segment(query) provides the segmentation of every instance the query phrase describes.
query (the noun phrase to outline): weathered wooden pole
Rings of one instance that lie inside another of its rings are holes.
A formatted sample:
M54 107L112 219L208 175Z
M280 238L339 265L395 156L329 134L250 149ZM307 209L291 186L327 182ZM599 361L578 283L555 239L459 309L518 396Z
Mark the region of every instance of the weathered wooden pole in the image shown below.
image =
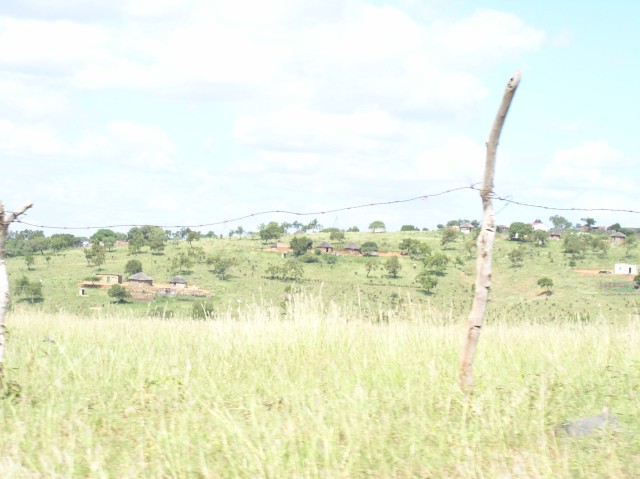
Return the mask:
M492 266L492 254L496 228L492 199L497 147L504 122L521 77L521 72L517 71L507 84L502 100L486 144L487 152L483 184L481 194L483 209L482 227L477 242L476 278L473 305L468 319L466 339L462 353L459 374L459 384L464 392L471 392L473 385L473 362L483 323L491 284Z
M32 207L32 203L29 203L13 213L5 212L3 203L0 200L0 383L4 376L5 331L5 318L10 297L7 271L6 267L5 252L5 246L9 225L14 221L22 214Z

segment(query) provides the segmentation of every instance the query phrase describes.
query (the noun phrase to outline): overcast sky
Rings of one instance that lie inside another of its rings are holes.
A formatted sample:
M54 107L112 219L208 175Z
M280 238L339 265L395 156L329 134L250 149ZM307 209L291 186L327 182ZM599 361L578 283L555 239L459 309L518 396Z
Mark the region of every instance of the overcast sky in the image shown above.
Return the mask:
M220 222L271 209L305 213L416 197L481 182L485 156L484 144L507 82L517 69L524 73L504 129L498 153L495 193L517 201L557 207L640 209L639 174L640 36L637 32L640 2L475 1L253 0L4 0L0 1L0 197L10 211L31 200L35 205L24 220L35 224L72 227L123 224L189 225ZM269 221L318 220L323 226L366 228L372 220L383 220L391 231L405 224L432 228L453 218L480 219L481 205L476 191L463 190L435 198L305 217L282 214L268 214L200 229L223 233L242 225L247 231ZM500 225L561 214L574 222L591 215L601 225L640 226L640 214L553 211L495 203Z

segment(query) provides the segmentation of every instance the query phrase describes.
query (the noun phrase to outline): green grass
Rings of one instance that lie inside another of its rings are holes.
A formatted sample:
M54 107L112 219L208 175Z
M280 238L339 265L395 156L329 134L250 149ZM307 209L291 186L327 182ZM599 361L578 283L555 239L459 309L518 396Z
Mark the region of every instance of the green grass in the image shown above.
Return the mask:
M471 398L464 398L455 384L463 329L453 313L424 303L402 304L398 310L384 310L385 323L362 320L363 311L316 296L295 294L285 305L263 303L244 305L211 321L165 320L134 317L126 310L89 318L65 313L45 313L19 305L8 317L7 375L0 404L0 477L46 477L417 477L475 477L631 478L640 476L640 421L636 412L640 387L640 326L625 315L593 315L589 323L563 320L543 323L530 316L495 315L484 330L476 360L476 390ZM555 428L566 419L598 414L607 405L620 419L624 431L577 440L555 435Z
M553 319L572 315L591 316L598 312L633 315L638 313L638 294L630 288L621 291L630 294L616 295L603 293L600 283L611 279L579 275L573 269L612 269L615 262L635 262L636 256L625 260L623 247L612 247L605 259L589 253L572 269L560 242L550 242L546 248L527 244L524 265L513 268L506 254L518 245L499 236L495 244L490 315L517 314L524 309L532 319ZM334 266L325 261L304 265L305 273L302 285L308 292L319 293L344 307L358 307L363 314L375 317L382 309L395 309L408 295L412 302L426 304L459 317L468 314L475 275L475 257L469 257L463 246L463 237L444 251L451 259L458 257L464 261L461 266L450 265L431 295L417 288L415 279L422 267L421 263L401 256L402 269L398 278L388 278L383 266L385 257L373 259L379 266L367 277L366 265L370 258L341 256ZM197 264L189 271L181 273L189 282L214 293L212 300L219 311L236 310L241 305L265 300L277 303L288 293L292 283L267 279L265 273L267 266L283 262L279 254L267 251L260 240L242 239L204 239L193 244L204 249L208 255L219 254L236 258L238 262L227 281L219 280L206 264ZM78 297L78 282L96 272L95 268L88 268L82 248L65 251L65 256L53 256L49 266L39 254L33 269L28 271L22 258L9 258L8 268L12 284L23 273L33 280L42 280L45 300L39 307L51 312L62 311L84 315L107 314L124 310L143 316L155 310L188 315L192 303L182 300L159 300L151 304L144 303L123 305L112 305L105 290L89 290L86 297ZM398 251L398 245L406 236L428 242L434 251L440 250L439 235L434 232L406 232L402 233L348 233L344 243L374 240L382 251ZM135 256L142 261L145 272L158 281L166 281L175 274L169 268L170 261L177 253L189 249L185 241L169 241L164 255L153 255L147 252ZM125 247L107 253L103 272L122 273L129 256ZM555 283L552 295L544 295L535 282L542 276L550 277ZM329 238L327 233L310 234L315 243ZM287 244L290 236L281 240Z

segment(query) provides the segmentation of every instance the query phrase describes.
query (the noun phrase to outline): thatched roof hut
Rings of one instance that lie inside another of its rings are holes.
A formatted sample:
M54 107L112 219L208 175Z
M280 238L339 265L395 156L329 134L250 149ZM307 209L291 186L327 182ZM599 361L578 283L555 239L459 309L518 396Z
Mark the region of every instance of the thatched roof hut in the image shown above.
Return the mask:
M330 243L326 241L323 241L321 242L314 247L318 249L324 249L326 253L327 252L333 251L334 248L333 247Z
M128 278L128 282L142 283L144 284L153 285L153 279L144 273L140 272L133 275Z
M355 252L361 252L361 248L360 247L357 243L352 242L348 244L347 244L344 249L348 251Z
M180 276L174 276L173 278L169 280L169 283L174 286L180 286L178 285L185 286L187 285L187 281L183 278Z

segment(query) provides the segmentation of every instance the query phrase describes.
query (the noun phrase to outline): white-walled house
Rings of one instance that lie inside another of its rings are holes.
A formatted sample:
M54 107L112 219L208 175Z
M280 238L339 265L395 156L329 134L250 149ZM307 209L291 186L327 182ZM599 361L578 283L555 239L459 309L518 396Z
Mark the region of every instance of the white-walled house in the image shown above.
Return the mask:
M637 275L638 273L637 265L633 265L624 263L619 263L614 265L614 274L618 274Z

